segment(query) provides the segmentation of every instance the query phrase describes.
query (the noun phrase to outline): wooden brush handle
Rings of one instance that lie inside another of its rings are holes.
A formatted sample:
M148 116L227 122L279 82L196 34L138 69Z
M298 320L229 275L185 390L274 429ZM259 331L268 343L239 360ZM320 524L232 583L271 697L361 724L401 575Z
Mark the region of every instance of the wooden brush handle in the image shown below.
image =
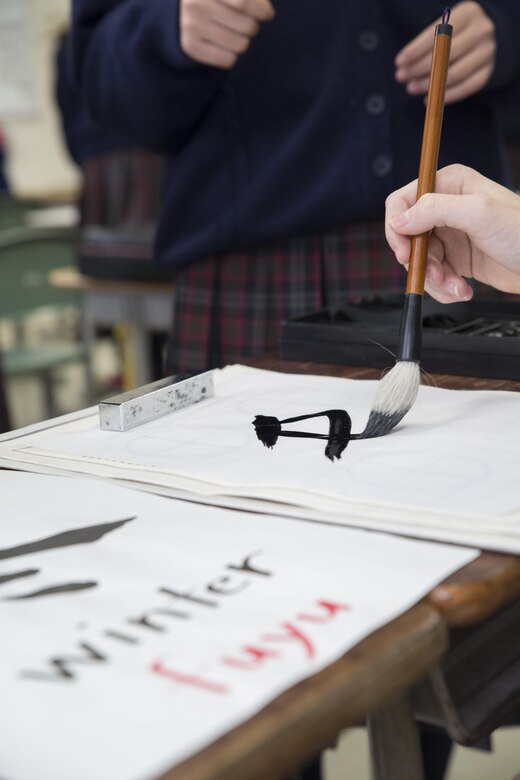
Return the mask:
M417 193L417 201L423 194L434 191L442 124L446 84L453 28L448 23L442 23L436 26L433 50L430 80L427 102L419 169ZM429 232L412 237L406 288L406 294L424 294L426 265L429 239Z

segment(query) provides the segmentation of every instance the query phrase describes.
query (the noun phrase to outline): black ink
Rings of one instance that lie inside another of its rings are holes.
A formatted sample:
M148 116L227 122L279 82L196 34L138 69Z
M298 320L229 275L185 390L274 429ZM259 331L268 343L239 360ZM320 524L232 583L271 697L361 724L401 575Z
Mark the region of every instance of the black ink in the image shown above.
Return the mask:
M222 576L207 585L207 590L220 595L234 595L240 592L245 588L249 586L249 581L243 581L237 585L229 587L228 584L233 583L233 579L226 576Z
M46 673L41 671L25 670L20 672L20 676L27 679L34 679L52 681L56 681L60 679L71 680L75 678L74 672L69 667L73 664L89 664L98 662L107 662L109 659L98 651L92 645L82 642L78 644L81 650L86 652L87 656L68 656L51 658L48 662L52 668L51 672Z
M405 416L409 410L409 406L405 408L389 413L378 411L374 409L370 411L369 417L363 433L359 438L367 438L365 439L380 437L385 435L392 431Z
M131 644L139 644L139 640L137 638L127 634L123 634L122 632L111 630L107 630L103 633L105 637L124 642Z
M257 437L266 447L273 448L282 432L281 422L275 417L256 415L253 423Z
M33 575L39 573L40 569L28 569L4 575L0 575L0 585L13 580Z
M96 542L104 536L136 518L132 517L120 521L92 526L85 527L65 532L29 543L15 547L0 550L0 560L3 560L24 555L70 546Z
M46 596L74 592L97 587L98 583L95 581L87 581L85 582L72 582L46 588L26 594L3 598L4 601L26 600Z
M351 418L345 410L328 410L323 412L289 418L280 421L276 417L257 415L253 422L258 439L268 448L273 448L280 436L298 438L326 439L327 443L325 449L325 455L332 461L340 459L350 440L359 437L351 434ZM299 431L288 431L282 429L282 425L323 416L329 419L329 434L321 434Z
M262 551L257 551L248 555L241 564L228 564L226 568L231 570L248 572L253 574L257 574L263 576L272 576L272 572L267 571L256 568L251 565L251 559L259 555L263 554Z
M329 436L325 451L325 455L333 462L335 458L340 459L343 452L350 441L352 424L351 419L347 412L343 410L334 410L326 413L329 420Z
M214 594L213 598L195 595L195 588L176 590L162 586L157 591L172 600L180 600L180 604L174 602L172 607L153 607L142 611L136 615L121 619L140 630L128 633L125 628L103 628L100 632L102 641L113 640L109 650L121 643L131 646L140 646L150 636L164 635L175 627L175 619L194 620L200 612L199 607L214 609L220 606L219 600L238 594L257 577L262 578L275 576L273 571L258 568L252 561L258 556L265 556L265 552L259 550L249 553L236 563L225 563L225 569L250 575L241 582L237 578L224 575L214 578L198 588ZM103 644L101 649L93 647L90 643L82 642L77 644L71 654L56 655L44 660L44 667L40 669L25 669L18 672L21 677L41 681L68 682L78 677L76 665L107 663L111 662L111 656L104 654ZM90 623L84 620L77 623L74 628L81 631L89 628ZM113 528L128 521L112 524Z
M204 606L213 607L217 607L218 603L215 601L192 595L190 592L184 593L180 593L173 590L169 588L162 587L158 589L160 593L177 598L187 600Z
M191 617L188 613L162 607L148 610L139 617L135 618L128 618L127 621L130 624L150 629L159 632L163 632L167 629L162 625L151 622L150 617L149 616L153 614L173 617L183 619L188 619Z

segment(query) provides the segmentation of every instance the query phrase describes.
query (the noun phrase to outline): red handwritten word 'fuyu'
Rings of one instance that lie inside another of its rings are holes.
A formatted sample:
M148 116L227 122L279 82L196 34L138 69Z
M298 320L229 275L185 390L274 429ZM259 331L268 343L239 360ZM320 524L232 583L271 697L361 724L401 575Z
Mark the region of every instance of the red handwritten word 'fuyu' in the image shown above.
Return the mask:
M281 659L289 648L299 647L307 661L314 659L316 652L314 644L307 631L306 623L315 626L327 623L336 618L339 612L350 611L350 606L326 600L318 600L314 606L319 608L318 612L308 612L297 613L291 621L282 622L271 632L262 634L254 644L245 644L239 648L237 655L224 656L218 660L217 665L244 671L252 671L267 663ZM167 666L159 659L151 664L151 671L181 685L187 685L213 693L222 694L231 694L230 684L218 681L216 674L211 678L201 674L187 672Z

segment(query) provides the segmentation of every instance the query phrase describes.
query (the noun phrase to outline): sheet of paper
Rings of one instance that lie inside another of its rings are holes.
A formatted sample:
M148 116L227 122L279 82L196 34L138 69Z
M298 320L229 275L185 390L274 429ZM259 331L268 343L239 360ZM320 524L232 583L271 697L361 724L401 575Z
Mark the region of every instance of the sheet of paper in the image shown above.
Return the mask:
M0 765L2 777L19 780L47 777L59 780L147 780L165 771L253 714L282 691L327 665L371 632L406 610L443 578L475 557L474 550L414 541L364 531L297 522L278 517L243 513L160 498L95 480L0 472L1 517L0 526L0 691Z
M378 383L325 377L292 375L231 366L216 374L216 398L122 434L99 431L96 413L81 415L74 421L0 444L0 456L31 468L45 467L137 482L155 490L197 497L209 502L256 508L269 501L271 511L278 511L407 534L520 552L520 487L517 479L518 445L520 438L520 394L501 392L451 391L421 386L415 407L392 433L379 439L350 442L339 461L332 462L325 457L323 440L280 438L272 450L260 444L251 422L258 413L280 419L332 409L346 409L352 417L354 433L363 430ZM319 418L293 425L289 428L326 433L328 424Z

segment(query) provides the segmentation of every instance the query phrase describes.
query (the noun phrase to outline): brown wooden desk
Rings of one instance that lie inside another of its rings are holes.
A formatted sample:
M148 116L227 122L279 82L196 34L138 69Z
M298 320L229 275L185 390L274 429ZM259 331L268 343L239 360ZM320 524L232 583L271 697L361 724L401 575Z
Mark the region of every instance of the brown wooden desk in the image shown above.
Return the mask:
M381 765L375 776L379 780L421 780L421 758L407 693L411 686L437 664L447 648L447 629L437 610L427 603L421 603L365 639L338 661L284 693L258 714L164 776L160 780L279 780L334 743L339 732L345 728L363 723L368 714L386 705L393 718L391 743L384 723L375 722L373 732L377 745L375 758Z

